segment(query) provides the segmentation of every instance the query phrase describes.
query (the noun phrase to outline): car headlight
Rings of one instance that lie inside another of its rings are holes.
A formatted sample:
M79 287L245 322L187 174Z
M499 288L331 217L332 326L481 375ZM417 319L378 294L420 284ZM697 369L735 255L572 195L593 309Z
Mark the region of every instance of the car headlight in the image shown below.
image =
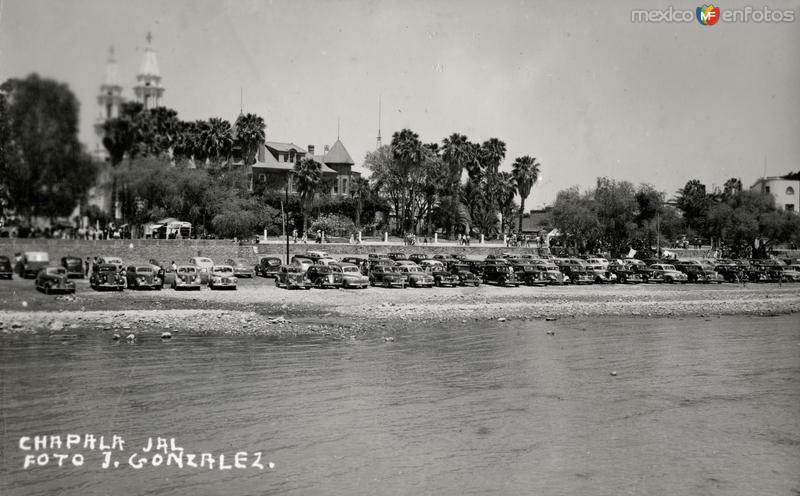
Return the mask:
M237 283L237 279L238 278L234 277L230 280L234 283Z

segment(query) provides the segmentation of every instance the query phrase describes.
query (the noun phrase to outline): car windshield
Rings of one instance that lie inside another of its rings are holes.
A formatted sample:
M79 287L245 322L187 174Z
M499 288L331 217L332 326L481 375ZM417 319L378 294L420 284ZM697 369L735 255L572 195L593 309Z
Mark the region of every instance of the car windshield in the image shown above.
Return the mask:
M228 274L233 272L233 268L229 266L214 266L212 270L215 273Z
M196 264L199 265L209 265L209 266L213 265L213 261L211 259L207 258L200 258L196 259Z
M112 257L107 257L103 259L104 263L111 264L122 264L122 260L120 258Z
M139 266L134 270L138 273L151 273L153 272L152 267L148 266Z
M114 272L116 271L116 267L112 265L104 265L99 267L99 272Z
M671 265L662 265L661 268L663 270L670 270L674 271L676 270L675 266Z
M52 267L54 268L48 268L47 270L47 274L52 275L64 275L66 274L66 270L62 268L56 267Z
M291 266L286 268L286 272L289 273L302 273L303 271L301 267L297 266Z
M178 267L177 272L180 273L187 273L191 274L196 273L196 269L193 267L181 266L183 267Z
M45 262L49 261L48 254L43 252L30 252L26 254L27 261L32 262Z
M342 271L346 273L359 273L359 271L357 267L342 267Z

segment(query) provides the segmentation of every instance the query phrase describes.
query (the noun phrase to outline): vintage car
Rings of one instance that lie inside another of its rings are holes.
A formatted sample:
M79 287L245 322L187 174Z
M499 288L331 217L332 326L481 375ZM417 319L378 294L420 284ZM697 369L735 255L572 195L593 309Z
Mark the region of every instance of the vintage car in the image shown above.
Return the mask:
M196 265L177 265L175 272L175 276L171 287L175 290L187 289L188 290L201 290L202 283L200 271Z
M98 258L98 264L114 265L118 271L124 271L124 264L121 258L112 256L102 256Z
M369 269L369 263L367 258L361 257L345 257L341 259L341 264L351 264L357 266L362 274L367 277Z
M158 272L151 263L146 265L131 265L126 268L125 275L128 289L154 289L158 290L162 289L164 284L163 279L158 276Z
M307 270L316 263L311 259L310 259L305 256L296 255L291 258L291 264L299 266L303 269L303 272L307 271Z
M282 260L280 258L273 256L264 256L259 258L258 264L255 266L254 271L255 275L262 277L275 277L279 269L282 264Z
M336 288L341 287L343 283L343 275L341 269L336 265L317 265L310 266L306 273L306 277L311 281L312 286L322 289L331 287Z
M65 268L67 272L68 277L80 278L84 278L84 264L80 257L66 256L61 258L61 266Z
M744 272L740 266L733 262L725 260L726 261L720 261L714 265L714 270L723 277L726 282L732 283L736 283L740 281L740 275L744 276Z
M643 281L641 274L635 272L626 264L620 260L612 260L608 266L608 271L616 277L616 282L623 284L635 284L642 283Z
M214 264L213 260L207 257L191 257L189 260L189 264L194 265L198 268L201 280L201 284L208 284L210 277L210 272Z
M287 289L299 288L308 289L313 285L306 275L306 270L301 265L295 264L289 265L282 265L276 274L275 281L276 287L283 287Z
M587 264L586 269L590 276L592 277L595 284L602 284L613 283L617 281L617 276L612 272L605 266L601 264Z
M708 269L699 262L689 261L680 261L673 264L677 269L687 275L687 282L694 283L711 283L713 282L720 283L724 282L724 278L712 269Z
M13 270L10 259L5 256L0 256L0 278L12 279L13 275Z
M113 290L122 291L127 284L126 277L120 271L116 265L110 264L98 264L93 266L93 270L90 276L90 287L95 290Z
M323 251L316 251L312 250L308 251L304 254L298 255L308 259L312 261L312 264L316 264L320 259L326 259L331 258L327 252Z
M661 282L670 284L677 282L684 283L688 281L687 275L677 270L675 266L671 264L656 263L650 266L652 270L651 281L656 282Z
M470 269L469 265L465 263L460 263L456 264L452 264L449 268L450 273L458 277L460 286L474 286L476 287L480 285L480 278L475 275Z
M543 272L550 285L559 285L568 284L570 281L569 277L563 274L559 269L551 260L535 259L530 262L537 268Z
M470 272L474 273L482 281L484 268L487 262L481 260L467 259L465 262L469 267Z
M488 284L507 285L511 285L518 287L521 283L512 265L504 263L491 263L487 262L484 267L483 276L484 282Z
M794 264L790 264L783 267L782 280L786 282L800 282L800 265Z
M15 271L20 277L27 278L36 277L40 270L48 266L49 264L49 256L47 252L39 251L32 251L28 252L24 252L21 259L16 264Z
M210 271L210 278L208 284L209 288L213 290L220 289L225 289L236 290L237 288L238 280L236 276L234 267L230 265L213 265Z
M425 260L429 258L427 254L421 253L413 253L408 256L408 259L415 263L419 264L422 260Z
M254 270L247 260L241 258L233 259L232 258L225 261L225 265L230 265L233 269L235 277L244 278L254 278Z
M587 271L587 266L582 260L576 259L556 259L555 262L561 272L569 278L569 284L573 284L577 285L582 284L590 284L594 283L594 276Z
M460 281L458 277L447 269L448 266L457 263L455 259L443 258L441 259L423 260L420 264L423 270L431 274L434 279L434 284L438 287L446 286L453 287L460 285Z
M379 264L372 267L369 274L370 284L374 286L395 287L405 288L407 283L407 278L396 268L392 266Z
M153 268L157 275L162 281L162 290L164 286L171 286L173 281L175 277L175 272L171 263L162 262L156 259L149 259L148 262Z
M529 286L544 286L549 284L549 281L544 272L539 269L533 264L522 258L512 259L510 264L514 269L519 280L523 283Z
M588 265L600 265L604 267L605 268L607 268L610 262L605 258L597 257L590 257L585 259L585 263Z
M391 252L386 255L386 256L391 259L395 261L404 260L408 260L409 258L404 254L406 253L398 252Z
M342 287L345 288L367 288L369 285L369 278L363 274L358 266L354 264L341 262L338 266L341 268L343 280Z
M413 264L404 264L398 266L398 270L407 277L409 287L432 287L435 282L433 275L423 270L419 265Z
M62 267L45 267L40 270L36 277L35 285L37 290L41 291L48 295L55 292L68 293L75 293L76 286L74 282L69 280L67 270Z
M648 283L652 276L653 271L644 261L637 259L629 258L623 260L623 263L628 266L632 273L640 276L643 283Z

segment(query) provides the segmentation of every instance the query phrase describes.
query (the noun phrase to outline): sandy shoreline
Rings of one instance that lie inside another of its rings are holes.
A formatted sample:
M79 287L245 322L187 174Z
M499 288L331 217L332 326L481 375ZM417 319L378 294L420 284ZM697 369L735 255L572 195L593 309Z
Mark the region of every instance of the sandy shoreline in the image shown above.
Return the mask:
M329 335L339 340L366 334L384 334L402 326L444 322L466 324L477 320L569 318L702 316L727 315L770 315L800 313L800 284L694 285L622 285L537 288L533 287L505 288L484 285L478 288L389 289L289 291L273 287L272 279L242 280L238 291L216 292L205 289L199 292L151 291L126 291L122 293L98 293L89 289L86 282L79 280L76 296L46 296L35 291L31 280L3 281L0 285L0 335L36 333L57 334L92 331L113 334L159 335L164 332L206 335L267 335L272 336Z

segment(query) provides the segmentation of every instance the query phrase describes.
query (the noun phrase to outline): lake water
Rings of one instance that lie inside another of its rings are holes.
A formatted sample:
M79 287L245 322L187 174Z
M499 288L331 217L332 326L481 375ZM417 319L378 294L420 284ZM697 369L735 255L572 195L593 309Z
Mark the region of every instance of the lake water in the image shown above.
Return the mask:
M774 317L572 320L497 323L489 321L393 331L394 342L385 342L380 335L353 341L179 336L167 342L151 336L132 344L108 341L91 330L66 338L8 335L0 338L2 439L0 495L58 494L67 495L121 494L442 495L486 494L599 495L788 495L800 493L800 315ZM104 454L81 447L24 451L19 447L22 436L67 435L121 436L125 450L112 450L110 467L103 469ZM210 453L216 458L214 468L167 465L144 451L149 437L171 437L187 453ZM61 468L52 456L46 466L23 468L26 454L81 454L84 465L75 467L68 458ZM245 468L218 469L220 453L230 465L236 452L247 452Z

